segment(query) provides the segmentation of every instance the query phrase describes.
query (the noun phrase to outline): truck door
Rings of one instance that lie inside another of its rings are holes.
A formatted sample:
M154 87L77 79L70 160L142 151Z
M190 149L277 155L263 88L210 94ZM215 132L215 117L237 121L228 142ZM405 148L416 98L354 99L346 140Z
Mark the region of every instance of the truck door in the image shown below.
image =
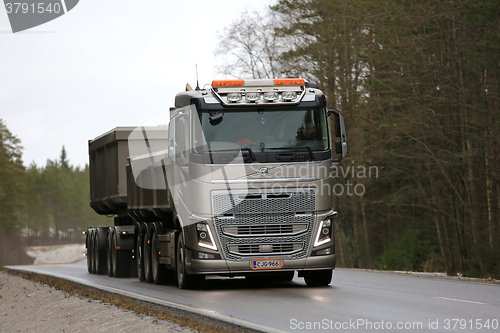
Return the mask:
M335 142L335 154L332 154L333 162L340 162L347 153L348 152L348 148L346 134L345 124L343 116L338 112L334 110L328 110L328 116L334 115L334 126L335 134L336 138L341 138Z

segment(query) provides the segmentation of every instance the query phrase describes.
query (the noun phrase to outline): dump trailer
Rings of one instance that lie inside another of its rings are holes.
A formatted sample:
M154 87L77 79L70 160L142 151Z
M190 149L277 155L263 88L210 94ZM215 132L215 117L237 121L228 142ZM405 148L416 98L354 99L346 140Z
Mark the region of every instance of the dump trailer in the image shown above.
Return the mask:
M316 84L299 79L215 80L204 88L192 90L189 86L175 97L175 107L171 109L166 123L155 126L119 127L89 141L91 206L97 213L114 218L113 226L88 228L86 233L87 263L89 273L117 277L136 276L142 281L159 284L175 278L180 288L195 288L201 286L207 275L244 276L249 279L292 280L296 270L309 286L329 285L336 262L335 249L334 220L338 213L333 209L333 183L330 172L332 166L340 162L348 151L344 120L340 113L327 109L325 96Z

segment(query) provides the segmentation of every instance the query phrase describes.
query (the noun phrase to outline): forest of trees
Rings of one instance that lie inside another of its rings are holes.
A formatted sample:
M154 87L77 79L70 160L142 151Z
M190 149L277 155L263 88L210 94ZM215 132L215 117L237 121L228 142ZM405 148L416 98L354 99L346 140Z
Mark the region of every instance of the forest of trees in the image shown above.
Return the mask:
M341 266L348 267L421 271L442 271L455 275L500 278L500 30L500 0L280 0L267 12L249 14L235 21L219 34L220 41L216 53L221 60L220 72L240 78L302 77L317 83L327 95L329 107L340 111L345 118L348 129L349 153L339 167L378 167L378 177L356 177L356 173L335 179L340 183L363 184L366 190L364 195L343 195L335 197L335 205L340 214L336 227L338 260Z
M4 264L21 262L22 255L19 251L22 246L29 245L42 245L84 241L81 232L91 225L104 225L107 219L97 214L90 208L89 179L88 165L84 168L74 167L69 164L64 147L58 160L48 160L46 166L40 167L33 164L26 168L22 161L22 148L20 139L9 131L4 121L0 119L0 264Z

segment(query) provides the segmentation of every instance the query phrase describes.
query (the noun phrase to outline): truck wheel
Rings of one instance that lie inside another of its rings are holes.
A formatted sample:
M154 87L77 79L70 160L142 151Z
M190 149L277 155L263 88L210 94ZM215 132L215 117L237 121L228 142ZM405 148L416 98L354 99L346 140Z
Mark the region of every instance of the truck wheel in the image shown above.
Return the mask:
M143 247L143 241L141 235L143 235L139 233L136 240L136 246L135 255L137 270L137 274L140 281L145 281L144 271L143 266L144 268L143 255L143 250L142 245Z
M185 248L183 239L182 234L179 234L177 242L177 249L176 253L177 259L176 267L177 275L177 279L179 288L184 289L193 289L201 286L205 279L205 275L192 275L187 273L185 269Z
M147 234L144 236L143 249L143 253L144 271L144 275L146 282L151 283L153 282L153 278L151 268L151 245L150 240Z
M87 254L87 265L88 273L92 274L93 273L92 270L93 263L92 262L92 240L91 242L92 237L91 233L87 230L86 240Z
M159 263L159 257L160 259L158 241L156 232L152 235L151 250L151 264L153 282L158 285L164 283L166 279L167 271L165 265Z
M103 251L99 250L99 232L97 231L94 235L94 273L100 275L102 275L106 273L106 265L105 261L106 257L106 253Z
M97 234L95 231L92 235L91 245L92 251L92 272L93 274L97 274L96 265L96 251L97 253L96 240Z
M331 283L333 270L329 269L330 270L325 270L311 271L305 272L304 279L307 285L310 286L326 286L330 284Z
M112 242L111 237L112 234L108 232L107 237L106 245L107 251L106 250L107 256L107 261L108 275L109 277L113 277L114 275L112 263Z

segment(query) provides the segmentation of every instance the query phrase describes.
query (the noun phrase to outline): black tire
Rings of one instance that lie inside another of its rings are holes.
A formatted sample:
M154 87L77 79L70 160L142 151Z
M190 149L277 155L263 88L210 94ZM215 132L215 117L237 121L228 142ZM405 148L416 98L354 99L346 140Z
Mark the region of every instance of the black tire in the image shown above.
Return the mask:
M110 277L114 277L114 273L112 263L112 238L111 240L112 234L108 232L106 244L107 252L106 250L107 256L107 262L108 276Z
M159 245L156 233L154 233L151 238L151 263L152 277L154 284L160 285L166 283L167 274L167 270L165 265L159 263Z
M112 237L112 244L111 248L112 252L111 252L113 275L117 278L127 277L130 271L131 261L131 252L123 250L117 250L117 236L115 232Z
M202 286L205 279L205 275L196 275L188 274L185 269L185 248L183 239L182 234L179 234L177 242L177 249L176 253L177 261L176 265L177 279L178 284L179 288L184 289L193 289L198 288Z
M140 236L143 235L139 233L136 240L136 244L135 255L137 271L137 275L140 281L145 281L144 269L143 254L143 238Z
M320 286L326 286L330 284L332 280L333 272L332 268L328 270L326 270L310 271L306 272L304 276L305 283L309 286L313 287Z
M88 273L92 274L93 272L93 263L92 244L92 235L88 230L87 233L86 237L87 257L87 265Z
M144 273L144 277L146 282L151 283L153 282L153 279L151 265L151 245L149 237L146 233L144 237L143 248L143 253Z
M106 253L103 251L99 250L99 234L98 230L95 234L94 241L94 264L95 274L102 275L107 273L106 270L107 266L106 259Z
M96 255L97 250L96 243L97 232L94 232L92 235L92 272L93 274L97 274Z

